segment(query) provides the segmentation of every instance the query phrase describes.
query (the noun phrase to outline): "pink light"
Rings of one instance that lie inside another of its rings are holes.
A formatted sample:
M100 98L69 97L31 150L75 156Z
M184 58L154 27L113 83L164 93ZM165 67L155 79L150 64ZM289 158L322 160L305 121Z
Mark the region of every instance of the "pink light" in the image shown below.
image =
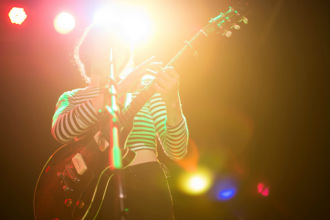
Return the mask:
M19 24L19 25L23 23L22 22L26 19L27 16L26 13L25 13L23 8L21 8L13 7L9 13L10 14L8 14L10 18L12 23Z
M268 196L269 194L269 188L268 187L264 187L266 186L262 183L258 183L257 190L258 188L258 193L259 193L264 196Z
M268 187L264 189L261 193L261 195L266 196L268 196L269 192L269 191Z

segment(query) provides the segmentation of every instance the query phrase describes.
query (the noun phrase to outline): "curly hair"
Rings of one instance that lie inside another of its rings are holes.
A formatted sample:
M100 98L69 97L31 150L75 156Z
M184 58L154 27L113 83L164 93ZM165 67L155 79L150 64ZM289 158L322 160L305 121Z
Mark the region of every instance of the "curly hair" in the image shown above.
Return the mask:
M81 38L78 39L75 44L73 56L75 64L76 64L81 75L84 79L86 83L90 83L90 69L91 68L86 68L85 64L89 67L89 61L88 56L84 50L83 52L85 53L80 53L82 45L82 44L84 41L92 26L92 25L86 28ZM86 69L87 69L87 72L89 73L86 73ZM85 58L87 59L84 59Z

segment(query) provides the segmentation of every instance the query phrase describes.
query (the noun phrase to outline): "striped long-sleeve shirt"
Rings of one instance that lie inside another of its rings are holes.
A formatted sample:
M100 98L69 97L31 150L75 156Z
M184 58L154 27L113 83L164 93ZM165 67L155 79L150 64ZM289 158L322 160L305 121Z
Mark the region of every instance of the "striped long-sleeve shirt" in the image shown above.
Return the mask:
M134 151L142 149L149 149L154 150L157 155L157 150L156 146L157 142L157 136L166 155L173 160L178 160L184 157L187 151L188 136L189 136L188 130L185 117L176 125L172 127L166 126L166 106L159 93L156 93L142 108L136 115L134 118L134 127L128 139L126 146L127 147ZM97 116L91 101L95 97L101 93L101 89L97 87L86 88L73 90L65 93L60 97L57 103L52 125L52 134L55 139L63 144L71 141L76 137L81 135L89 131L93 125L97 124ZM132 100L139 94L137 93L132 93Z

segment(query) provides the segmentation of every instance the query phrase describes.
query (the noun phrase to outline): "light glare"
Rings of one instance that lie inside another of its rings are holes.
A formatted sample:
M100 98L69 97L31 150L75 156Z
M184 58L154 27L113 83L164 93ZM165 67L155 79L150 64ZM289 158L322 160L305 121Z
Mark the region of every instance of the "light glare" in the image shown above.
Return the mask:
M115 29L120 32L119 35L124 33L124 37L128 39L133 43L136 43L146 39L149 34L151 29L151 25L150 18L148 18L147 13L143 10L136 7L125 7L114 6L110 7L106 7L98 10L95 14L94 19L94 23L107 26L109 28Z
M27 16L23 8L21 8L13 7L9 13L10 14L8 14L12 23L18 24L20 25L25 20Z
M212 176L210 172L208 170L199 168L196 172L190 173L182 173L180 177L178 179L181 190L188 194L201 194L208 190L211 184L212 180Z
M214 194L213 195L215 199L222 201L226 201L231 199L236 195L237 189L238 191L237 184L234 176L222 176L215 184L214 189L212 190Z
M226 189L225 189L219 192L218 199L223 200L227 200L233 197L236 193L236 188L234 187Z
M102 8L104 9L99 9L96 13L94 17L94 23L101 24L106 24L106 25L110 24L115 21L116 17L114 11L109 8Z
M199 191L203 189L206 185L206 180L199 176L194 176L196 177L192 177L190 180L190 184L189 184L191 188L192 189L196 191Z
M257 187L258 193L262 195L263 196L268 196L269 194L269 188L267 187L262 183L258 183Z
M75 21L73 17L69 13L63 12L56 16L56 17L54 21L54 26L57 32L58 32L61 34L68 34L75 26Z

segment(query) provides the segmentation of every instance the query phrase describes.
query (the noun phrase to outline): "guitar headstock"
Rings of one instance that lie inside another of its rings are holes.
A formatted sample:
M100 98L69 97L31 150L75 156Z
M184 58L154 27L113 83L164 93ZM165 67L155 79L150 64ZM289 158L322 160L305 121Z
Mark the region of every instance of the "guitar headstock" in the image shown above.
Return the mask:
M238 24L238 23L243 21L244 25L248 23L248 19L245 16L251 12L247 3L244 4L240 3L233 7L229 7L228 11L224 13L220 13L220 15L210 20L208 25L204 27L201 31L205 33L207 35L211 34L214 32L219 33L228 37L230 37L232 33L231 30L232 29L240 30L240 26Z

